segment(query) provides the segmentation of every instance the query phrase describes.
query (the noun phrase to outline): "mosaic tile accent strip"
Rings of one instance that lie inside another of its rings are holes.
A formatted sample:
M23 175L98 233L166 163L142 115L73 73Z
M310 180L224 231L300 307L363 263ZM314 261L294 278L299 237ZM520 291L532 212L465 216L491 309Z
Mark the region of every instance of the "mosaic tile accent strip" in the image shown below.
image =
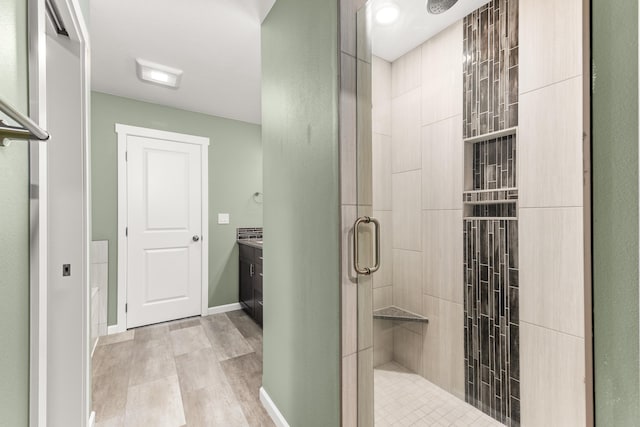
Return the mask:
M263 236L263 227L256 227L254 228L237 228L237 240L250 239L261 239Z
M463 194L463 203L475 203L490 202L501 201L518 200L518 189L512 189L512 190L480 192L473 191L465 192Z
M517 221L505 219L490 220L470 219L464 221L464 278L465 282L464 303L465 325L464 329L465 371L465 389L466 401L507 426L520 426L519 322L518 253L518 234Z
M472 216L478 218L516 218L516 203L501 203L499 204L490 204L474 205L472 211Z
M463 195L465 206L464 235L465 394L466 401L507 426L520 426L518 246L516 144L516 135L508 135L474 143L466 155L471 155L469 182L471 186ZM465 18L463 26L464 76L463 138L476 137L518 126L518 0L493 0Z
M464 93L463 98L464 113L463 136L467 138L517 126L518 118L518 0L494 0L466 17L463 24L464 38L463 52L465 60L463 70Z
M485 141L479 142L473 144L473 190L488 190L510 188L516 187L516 147L515 134L505 136Z

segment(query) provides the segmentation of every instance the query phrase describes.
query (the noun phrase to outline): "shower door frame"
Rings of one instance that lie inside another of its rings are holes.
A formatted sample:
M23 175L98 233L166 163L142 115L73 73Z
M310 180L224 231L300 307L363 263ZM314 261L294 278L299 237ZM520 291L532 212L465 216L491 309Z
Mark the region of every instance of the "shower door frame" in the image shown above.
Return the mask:
M593 308L593 283L592 208L592 159L591 155L592 145L591 94L592 90L591 67L591 0L582 0L582 8L583 12L582 26L583 32L582 36L583 114L583 198L584 282L584 317L585 363L585 385L586 421L588 427L593 427L595 423L594 405L595 397L594 383Z

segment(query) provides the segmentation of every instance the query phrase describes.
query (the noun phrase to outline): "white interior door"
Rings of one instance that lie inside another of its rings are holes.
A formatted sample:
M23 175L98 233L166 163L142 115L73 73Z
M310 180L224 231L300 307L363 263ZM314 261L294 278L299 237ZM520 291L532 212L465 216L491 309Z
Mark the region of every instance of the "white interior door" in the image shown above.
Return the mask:
M127 139L128 258L127 263L127 328L187 317L200 314L202 288L202 149L198 145L151 137L129 135Z

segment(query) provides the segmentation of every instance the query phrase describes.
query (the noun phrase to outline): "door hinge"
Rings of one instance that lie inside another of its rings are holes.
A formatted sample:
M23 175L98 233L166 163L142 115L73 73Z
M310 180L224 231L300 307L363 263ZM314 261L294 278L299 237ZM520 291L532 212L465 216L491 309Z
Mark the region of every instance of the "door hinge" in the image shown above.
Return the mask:
M125 303L125 313L129 312L128 311L128 303Z
M128 161L128 151L126 151L125 154L125 161Z
M128 227L125 227L125 236L128 237Z

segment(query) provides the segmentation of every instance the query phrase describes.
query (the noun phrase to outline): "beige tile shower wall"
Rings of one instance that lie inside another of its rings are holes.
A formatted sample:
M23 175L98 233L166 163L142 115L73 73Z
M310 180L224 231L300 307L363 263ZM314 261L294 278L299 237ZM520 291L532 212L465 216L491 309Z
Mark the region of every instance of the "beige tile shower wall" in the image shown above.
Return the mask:
M434 383L463 400L465 396L464 387L464 344L459 331L464 329L464 320L463 305L427 295L423 295L424 312L429 313L429 323L425 328L423 344L423 351L422 370L420 374Z
M393 250L392 183L392 150L391 127L391 63L374 56L372 60L372 145L372 151L373 171L372 175L374 216L381 222L381 251L382 261L380 270L373 275L374 288L392 285L393 275L392 261Z
M520 207L519 211L520 283L520 323L521 421L523 426L564 425L585 425L585 383L583 218L582 89L582 1L520 0L520 46L519 129L518 140Z
M388 62L378 57L372 56L372 82L373 86L372 101L372 126L374 134L385 135L391 137L391 90L391 63Z
M391 190L393 233L393 303L399 307L425 315L430 321L427 325L399 324L393 332L393 359L457 396L464 398L463 310L462 239L463 144L462 137L462 51L463 45L462 22L458 22L397 60L391 65ZM380 171L374 167L374 177Z
M372 276L373 282L373 310L393 305L393 254L392 178L391 103L391 64L383 59L373 56L372 61L372 129L373 133L372 148L373 171L372 175L373 193L373 215L381 222L381 268ZM384 320L373 320L373 363L374 367L390 362L393 358L394 329L392 322Z
M392 176L392 195L393 245L394 250L402 250L421 251L421 245L420 234L421 226L420 222L421 210L421 169L411 170L411 171L395 173ZM392 144L394 151L396 147Z

